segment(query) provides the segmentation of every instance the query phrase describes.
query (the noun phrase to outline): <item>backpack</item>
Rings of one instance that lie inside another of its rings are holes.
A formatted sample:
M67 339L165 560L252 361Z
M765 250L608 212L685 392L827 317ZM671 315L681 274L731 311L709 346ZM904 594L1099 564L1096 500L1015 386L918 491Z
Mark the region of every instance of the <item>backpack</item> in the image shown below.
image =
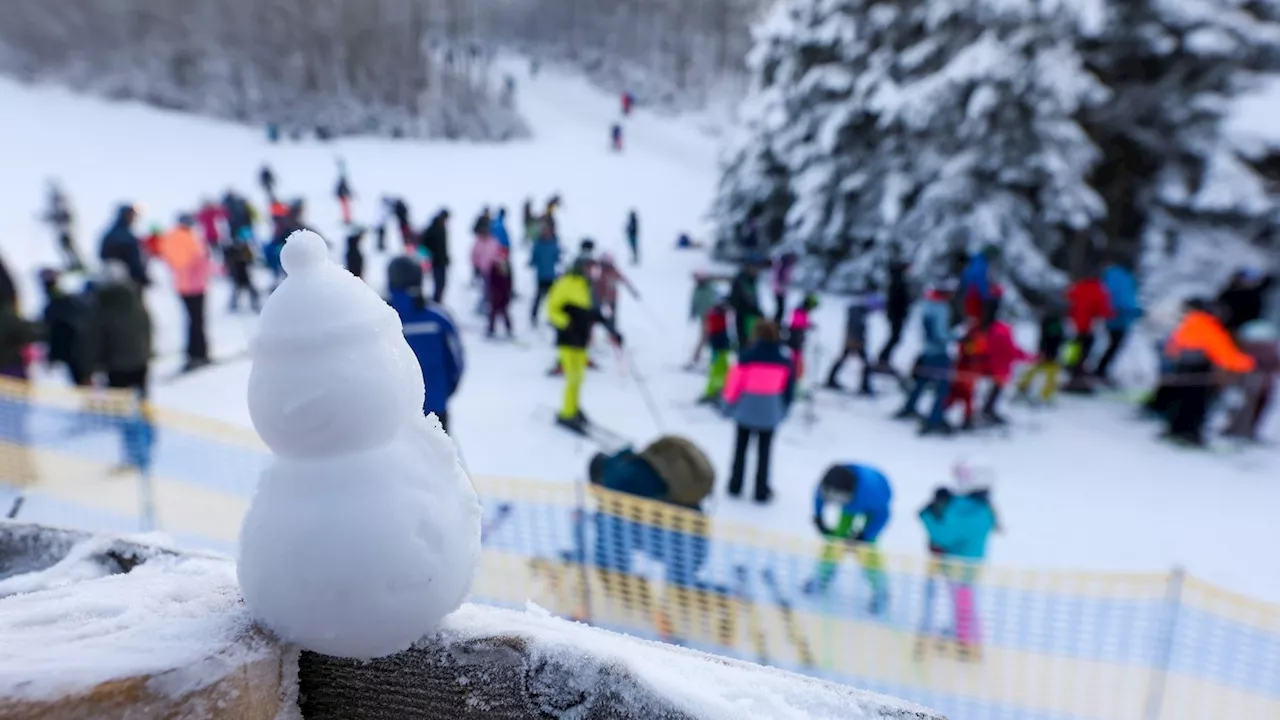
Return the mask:
M667 501L687 507L697 507L714 489L715 471L707 456L695 445L685 438L668 435L660 438L649 445L639 456L649 464L668 486Z

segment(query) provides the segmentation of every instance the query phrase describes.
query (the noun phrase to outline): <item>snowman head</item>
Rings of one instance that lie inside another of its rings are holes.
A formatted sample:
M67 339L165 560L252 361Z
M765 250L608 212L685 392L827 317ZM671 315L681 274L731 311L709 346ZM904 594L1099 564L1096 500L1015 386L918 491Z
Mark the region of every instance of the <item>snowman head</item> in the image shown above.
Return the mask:
M258 335L251 346L253 364L249 381L249 410L254 426L267 445L278 455L294 458L322 458L371 449L392 441L405 422L422 413L425 386L418 362L404 339L398 315L364 283L330 260L325 240L311 231L297 231L288 238L280 259L288 276L263 307Z

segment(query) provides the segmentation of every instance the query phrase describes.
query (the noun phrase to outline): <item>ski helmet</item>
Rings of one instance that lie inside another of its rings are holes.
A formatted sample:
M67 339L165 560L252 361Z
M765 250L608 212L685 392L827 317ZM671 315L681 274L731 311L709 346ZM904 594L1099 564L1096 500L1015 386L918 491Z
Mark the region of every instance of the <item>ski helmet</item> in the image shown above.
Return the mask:
M984 455L976 454L958 458L953 465L952 472L957 492L964 493L991 489L995 482L994 467Z

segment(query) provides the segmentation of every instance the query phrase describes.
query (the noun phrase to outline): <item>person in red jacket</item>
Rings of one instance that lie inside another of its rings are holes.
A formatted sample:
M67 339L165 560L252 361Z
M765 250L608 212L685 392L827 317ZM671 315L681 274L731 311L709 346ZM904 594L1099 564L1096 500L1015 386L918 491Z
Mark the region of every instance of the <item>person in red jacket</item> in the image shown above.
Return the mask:
M998 413L996 406L1004 389L1012 377L1013 367L1016 363L1029 361L1034 358L1015 343L1011 326L997 318L999 303L995 301L988 310L988 314L984 319L988 326L987 335L987 362L986 373L991 382L991 386L982 408L982 417L985 422L995 425L1006 425L1006 419Z
M971 430L975 428L973 406L973 401L977 382L985 373L987 365L988 345L988 329L980 324L974 323L959 342L959 353L954 369L948 396L944 404L943 413L956 403L962 404L964 410L962 430Z
M1114 310L1108 291L1096 272L1090 271L1071 286L1067 294L1069 308L1068 315L1074 327L1077 353L1069 368L1070 379L1065 389L1070 392L1091 393L1093 388L1085 373L1085 368L1095 343L1094 326L1100 321L1108 320L1114 317Z

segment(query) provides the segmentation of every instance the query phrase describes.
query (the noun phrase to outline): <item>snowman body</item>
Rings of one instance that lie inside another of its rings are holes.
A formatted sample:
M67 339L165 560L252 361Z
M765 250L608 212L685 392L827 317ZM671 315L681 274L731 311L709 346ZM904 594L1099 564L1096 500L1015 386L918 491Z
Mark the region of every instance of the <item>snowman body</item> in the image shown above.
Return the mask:
M238 574L244 598L255 616L285 640L319 653L366 660L406 649L460 605L471 585L480 555L480 505L452 443L434 417L422 417L422 373L404 338L395 313L362 283L328 260L321 239L313 235L298 246L297 234L287 242L283 258L290 276L263 309L262 333L255 342L249 388L250 413L256 429L276 456L262 476L241 530ZM315 325L293 321L317 312L322 316Z

